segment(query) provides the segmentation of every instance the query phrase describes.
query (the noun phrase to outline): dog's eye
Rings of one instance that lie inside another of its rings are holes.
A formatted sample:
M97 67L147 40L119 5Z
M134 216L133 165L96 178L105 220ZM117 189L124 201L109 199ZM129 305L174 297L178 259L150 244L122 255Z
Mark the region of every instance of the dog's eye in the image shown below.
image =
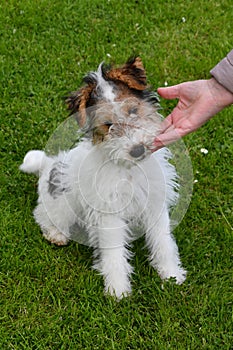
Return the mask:
M109 128L114 124L110 121L105 121L104 124L105 125Z
M132 114L137 114L138 110L138 108L136 107L131 107L128 111L129 115Z

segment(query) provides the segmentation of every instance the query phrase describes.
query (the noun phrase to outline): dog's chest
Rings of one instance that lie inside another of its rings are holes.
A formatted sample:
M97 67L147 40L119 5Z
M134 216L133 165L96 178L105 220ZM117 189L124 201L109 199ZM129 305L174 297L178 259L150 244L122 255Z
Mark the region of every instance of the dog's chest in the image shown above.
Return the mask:
M79 177L78 188L79 186L79 197L89 208L92 207L100 211L111 213L117 213L124 212L124 215L129 216L135 215L138 211L142 203L144 203L148 196L148 191L147 184L143 175L143 172L138 172L137 168L126 169L116 166L111 162L92 168L92 171L86 169L88 168L82 169L82 176Z

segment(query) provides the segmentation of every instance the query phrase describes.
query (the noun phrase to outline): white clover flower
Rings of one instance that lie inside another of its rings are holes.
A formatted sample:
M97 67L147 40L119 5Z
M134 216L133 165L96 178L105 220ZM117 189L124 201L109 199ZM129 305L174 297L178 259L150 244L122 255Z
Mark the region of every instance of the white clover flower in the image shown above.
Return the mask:
M201 150L201 153L206 154L208 154L208 150L205 148L201 148L200 152Z
M106 53L107 57L109 57L110 59L111 55L112 54L107 53L107 55Z
M135 24L136 31L140 30L142 26L138 23Z
M168 82L166 80L164 83L164 86L168 86Z
M185 23L186 22L186 18L184 17L182 17L182 22Z

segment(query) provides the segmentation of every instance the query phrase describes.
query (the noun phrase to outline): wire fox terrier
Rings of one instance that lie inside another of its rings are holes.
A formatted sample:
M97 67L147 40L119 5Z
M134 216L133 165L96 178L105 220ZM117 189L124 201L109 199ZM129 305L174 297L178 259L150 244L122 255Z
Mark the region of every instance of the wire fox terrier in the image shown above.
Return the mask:
M177 175L174 166L168 162L172 155L166 147L152 154L153 141L160 128L161 119L157 95L147 86L145 71L140 57L129 59L126 64L119 68L108 67L101 64L96 72L89 73L83 80L87 84L67 98L68 107L75 115L83 134L81 141L72 149L59 152L58 156L48 156L42 151L30 151L26 155L20 169L25 172L39 175L38 191L39 195L38 204L34 212L35 220L40 226L44 236L49 241L58 245L65 245L72 237L73 231L85 230L88 244L94 248L94 268L98 270L104 278L105 291L119 299L131 292L130 276L133 270L130 264L131 253L128 249L132 241L137 238L135 227L139 226L145 235L145 239L149 252L149 260L162 279L175 278L178 285L185 280L186 272L181 266L178 249L170 229L169 209L176 204L178 196Z

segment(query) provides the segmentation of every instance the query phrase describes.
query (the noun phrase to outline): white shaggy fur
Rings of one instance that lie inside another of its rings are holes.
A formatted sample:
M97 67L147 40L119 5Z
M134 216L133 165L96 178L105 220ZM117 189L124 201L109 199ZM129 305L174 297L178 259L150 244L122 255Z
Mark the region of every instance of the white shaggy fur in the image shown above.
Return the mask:
M143 156L131 152L136 145L146 145L150 143L158 130L160 119L151 108L149 103L145 103L146 112L142 119L133 114L125 118L124 113L125 104L117 102L108 102L104 109L111 112L119 123L114 123L109 129L109 134L105 141L96 144L92 144L92 139L84 138L75 148L65 152L60 152L56 157L48 157L43 151L30 151L25 157L20 169L25 172L39 174L39 195L38 204L34 212L35 221L40 225L45 237L50 241L59 245L64 245L71 239L78 240L78 230L85 230L88 242L94 249L94 267L104 276L105 292L115 296L119 299L131 292L130 276L133 270L130 264L131 255L128 249L130 242L135 239L134 226L139 225L145 234L145 238L150 254L149 259L151 264L158 272L162 279L175 278L178 285L185 280L186 271L181 267L177 246L170 231L169 208L176 203L177 195L176 173L174 168L168 161L172 154L165 148L152 154L146 148ZM105 100L113 100L113 91L103 80L101 88L109 96Z

